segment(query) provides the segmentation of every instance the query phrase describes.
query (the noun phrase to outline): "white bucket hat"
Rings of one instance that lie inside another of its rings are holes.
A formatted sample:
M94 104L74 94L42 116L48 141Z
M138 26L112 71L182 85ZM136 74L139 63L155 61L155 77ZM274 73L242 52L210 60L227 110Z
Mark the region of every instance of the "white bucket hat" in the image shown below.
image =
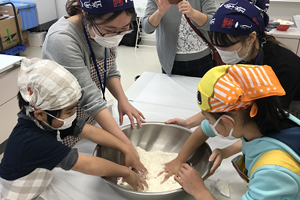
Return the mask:
M24 58L21 64L21 68L18 77L18 86L21 94L24 100L29 103L30 107L40 110L59 110L67 107L77 102L81 97L81 88L76 78L67 70L62 66L55 62L50 60L42 60L38 58L34 58L30 59Z

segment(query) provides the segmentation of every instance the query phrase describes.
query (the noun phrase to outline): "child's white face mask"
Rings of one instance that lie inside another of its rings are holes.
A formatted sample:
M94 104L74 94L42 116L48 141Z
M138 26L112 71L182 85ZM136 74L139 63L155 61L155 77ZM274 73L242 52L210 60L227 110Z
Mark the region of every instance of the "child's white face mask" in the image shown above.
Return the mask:
M63 122L63 125L61 127L57 128L55 128L51 126L46 122L44 120L43 122L52 129L55 130L63 130L67 129L71 127L73 122L76 118L76 111L71 117L64 119L60 119L46 112L46 114L58 120Z
M218 133L218 132L215 128L220 120L222 118L218 117L220 118L214 123L214 125L209 124L212 129L214 132L216 136L218 136L223 139L234 140L238 139L239 138L235 138L233 135L232 137L232 133L234 129L234 128L231 129L229 135L227 136L226 137ZM235 123L234 119L231 117L227 115L221 115L225 117L226 117L231 120L234 122L232 123Z

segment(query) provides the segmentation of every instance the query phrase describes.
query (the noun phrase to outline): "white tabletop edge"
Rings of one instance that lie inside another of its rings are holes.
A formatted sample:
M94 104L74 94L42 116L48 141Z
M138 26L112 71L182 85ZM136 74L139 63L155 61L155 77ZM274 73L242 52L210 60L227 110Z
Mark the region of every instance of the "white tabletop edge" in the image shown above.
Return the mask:
M129 101L134 101L138 96L150 82L157 73L149 72L145 72L140 76L143 77L142 81L139 77L134 84L130 86L130 88L126 91L126 95Z
M1 73L7 70L12 67L13 64L23 59L25 57L18 56L4 55L0 54L0 61L1 59L0 64L1 62L0 67L0 73Z

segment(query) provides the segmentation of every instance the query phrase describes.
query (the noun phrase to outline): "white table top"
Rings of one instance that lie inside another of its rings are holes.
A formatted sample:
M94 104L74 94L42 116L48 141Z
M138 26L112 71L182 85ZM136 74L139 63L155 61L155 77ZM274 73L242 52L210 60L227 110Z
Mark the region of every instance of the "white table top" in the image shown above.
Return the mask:
M11 68L12 66L13 68L13 64L23 59L24 57L19 56L15 56L0 54L0 73L1 73Z
M197 104L197 99L196 97L198 84L200 80L200 78L189 77L185 76L172 75L171 77L165 74L156 73L148 72L144 72L138 80L126 91L126 95L128 99L137 102L147 103L152 104L164 106L169 106L176 107L184 109L192 110L196 112L201 111Z
M145 72L141 76L128 90L126 94L131 103L144 114L147 122L163 122L174 117L187 118L197 113L201 109L197 106L196 97L197 86L200 79L181 76L173 76L169 77L164 74ZM73 199L98 200L123 200L125 199L113 191L105 182L101 177L87 175L71 171L67 171L57 168L52 182L49 187L42 195L45 200L60 199L69 200ZM247 188L232 166L229 158L223 161L222 164L215 174L208 179L205 183L218 200L239 199L246 192ZM211 186L219 179L228 183L231 191L231 198L225 198ZM79 152L91 155L96 145L89 141L83 139L75 145ZM219 138L211 138L206 141L210 146L212 150L216 148L222 148L230 145L234 141L227 140L223 140ZM194 198L186 193L182 196L177 200L194 200ZM113 116L118 123L117 104L113 105ZM124 125L130 124L128 118L124 117ZM166 101L169 104L166 106Z

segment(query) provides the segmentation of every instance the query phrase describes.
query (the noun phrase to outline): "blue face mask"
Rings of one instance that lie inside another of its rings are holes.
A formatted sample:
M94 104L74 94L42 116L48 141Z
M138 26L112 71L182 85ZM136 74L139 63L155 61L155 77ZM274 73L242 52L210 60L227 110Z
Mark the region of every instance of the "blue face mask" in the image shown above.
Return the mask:
M238 139L240 138L236 138L232 136L232 135L234 128L231 129L229 135L227 136L226 137L218 133L218 132L215 128L219 122L221 118L219 116L219 118L214 124L214 125L209 124L210 126L214 132L216 136L218 136L223 139L234 140ZM234 119L231 117L227 115L221 115L225 117L226 117L231 120L235 123Z

